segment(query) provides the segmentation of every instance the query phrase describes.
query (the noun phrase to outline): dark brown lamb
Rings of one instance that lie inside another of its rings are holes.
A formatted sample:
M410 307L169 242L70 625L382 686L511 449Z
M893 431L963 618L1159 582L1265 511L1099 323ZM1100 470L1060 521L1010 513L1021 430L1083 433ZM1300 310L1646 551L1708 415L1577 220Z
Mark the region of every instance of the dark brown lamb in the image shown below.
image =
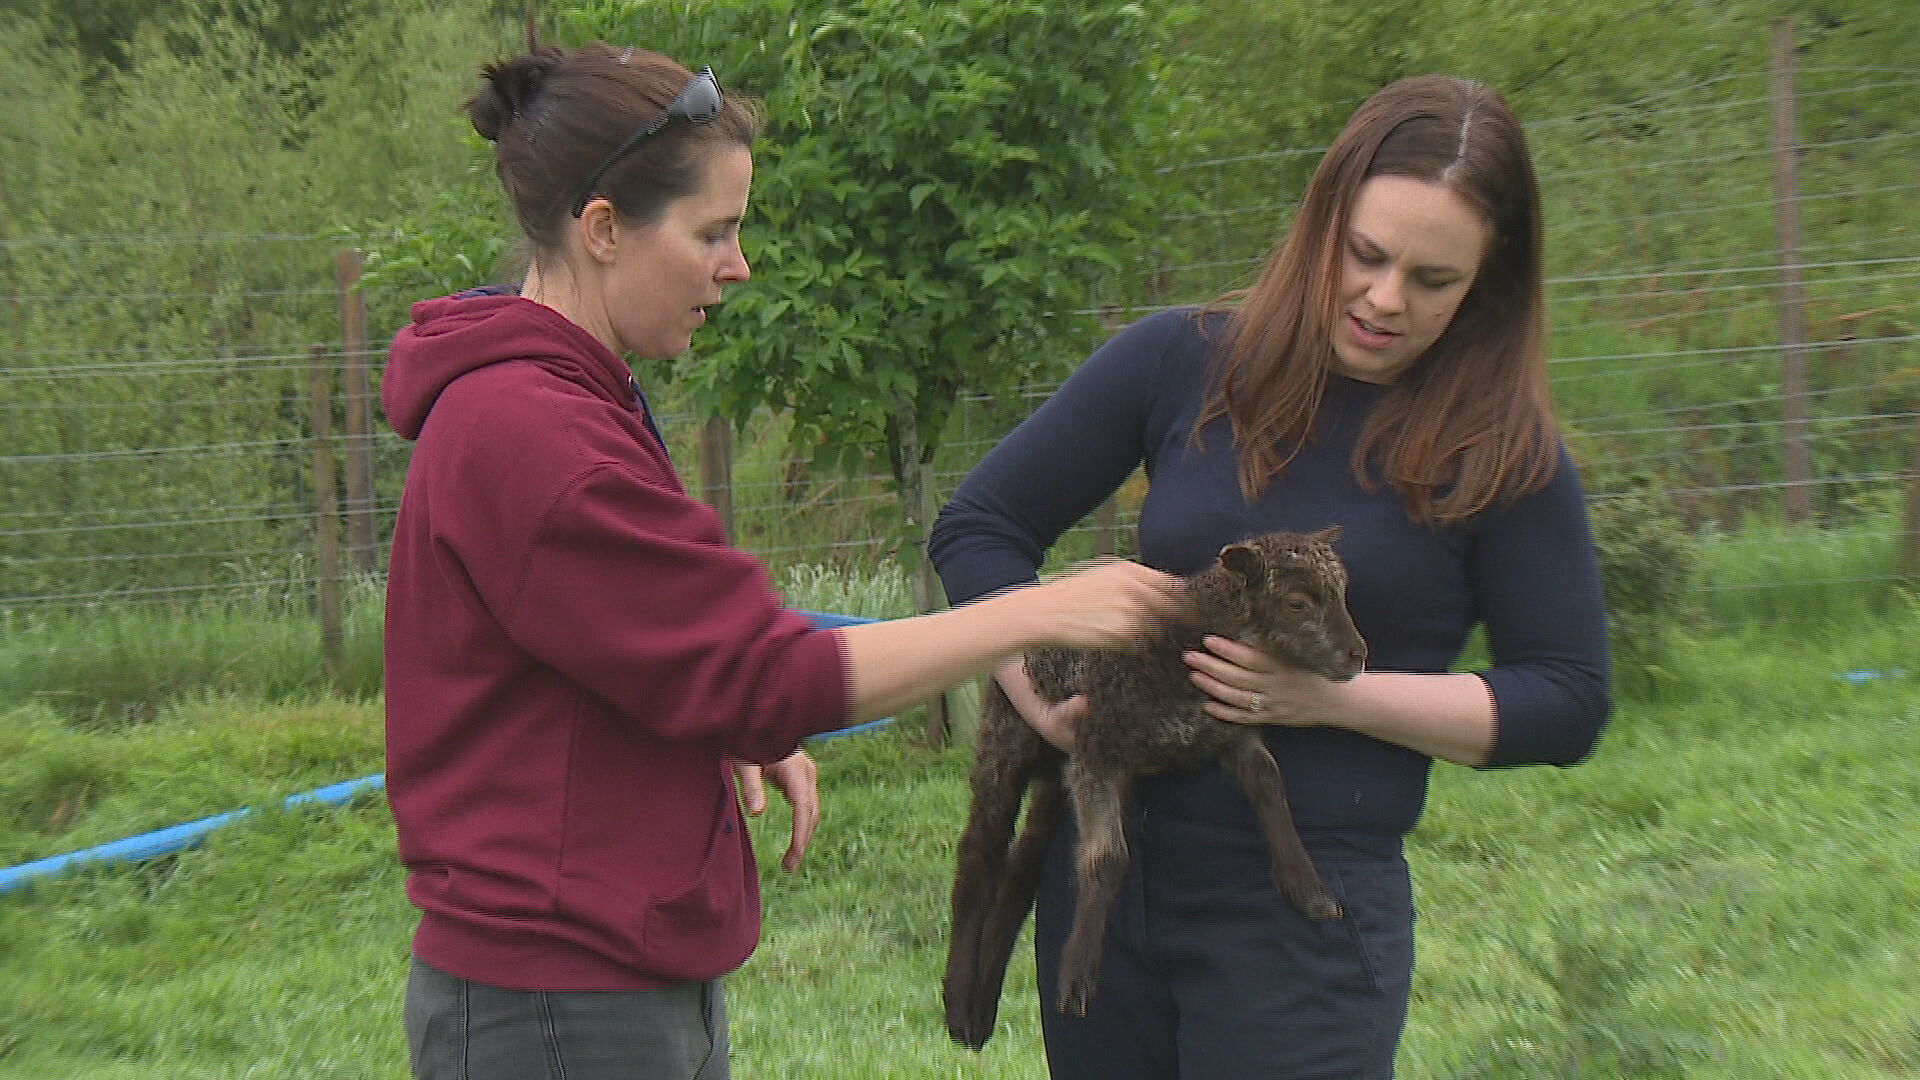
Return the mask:
M970 780L973 805L958 845L950 949L944 985L948 1029L955 1042L979 1050L992 1034L1006 965L1036 893L1043 853L1070 797L1079 828L1075 854L1079 889L1074 923L1062 957L1058 1008L1084 1016L1096 982L1104 927L1128 860L1122 810L1133 777L1219 761L1248 793L1272 850L1274 883L1293 905L1313 920L1341 917L1341 907L1323 885L1294 828L1279 770L1256 728L1215 720L1204 711L1205 695L1191 683L1182 655L1209 633L1236 639L1294 666L1343 682L1361 671L1367 650L1345 607L1347 575L1331 545L1340 532L1337 526L1312 534L1272 533L1223 548L1215 565L1189 579L1190 608L1153 635L1143 652L1045 649L1028 654L1027 669L1042 697L1054 703L1084 692L1090 705L1075 729L1075 752L1066 756L1042 740L990 680ZM1033 791L1020 837L1009 846L1023 793L1031 785Z

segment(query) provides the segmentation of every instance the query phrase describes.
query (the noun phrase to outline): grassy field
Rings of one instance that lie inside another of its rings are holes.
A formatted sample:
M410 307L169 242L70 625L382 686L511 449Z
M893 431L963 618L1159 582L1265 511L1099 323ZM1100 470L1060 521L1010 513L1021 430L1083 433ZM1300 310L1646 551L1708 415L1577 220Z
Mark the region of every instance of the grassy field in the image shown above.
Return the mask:
M1913 659L1920 612L1910 601L1856 624L1686 636L1620 711L1597 757L1579 770L1438 770L1431 808L1411 847L1421 919L1420 965L1401 1075L1410 1078L1879 1078L1920 1074L1920 663ZM340 810L262 811L182 854L130 869L84 871L0 897L0 1077L75 1078L403 1077L398 1008L411 910L403 899L384 803L373 795ZM1016 958L1000 1033L979 1056L950 1046L940 1025L937 991L952 843L965 809L964 750L927 750L903 731L818 742L828 819L804 868L791 877L766 866L767 938L731 984L739 1078L1043 1076L1029 960ZM0 703L0 863L11 864L380 770L378 704L371 698L202 692L132 723L77 722L37 696ZM778 856L784 823L779 808L756 826L764 855Z

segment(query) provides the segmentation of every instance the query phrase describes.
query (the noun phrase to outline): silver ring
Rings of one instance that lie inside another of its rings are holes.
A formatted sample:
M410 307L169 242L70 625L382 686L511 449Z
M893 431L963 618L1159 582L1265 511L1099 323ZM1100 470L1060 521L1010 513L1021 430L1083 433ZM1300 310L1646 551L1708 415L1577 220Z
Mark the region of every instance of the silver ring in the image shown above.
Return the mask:
M1263 694L1256 692L1251 694L1248 706L1248 711L1255 713L1264 713L1266 710L1266 700Z

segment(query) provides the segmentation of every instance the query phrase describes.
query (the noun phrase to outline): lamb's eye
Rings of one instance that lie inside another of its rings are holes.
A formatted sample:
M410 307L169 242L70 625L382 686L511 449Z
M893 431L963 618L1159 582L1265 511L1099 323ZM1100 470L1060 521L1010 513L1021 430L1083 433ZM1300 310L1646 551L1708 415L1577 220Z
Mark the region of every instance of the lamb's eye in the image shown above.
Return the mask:
M1292 596L1287 599L1286 604L1286 608L1291 612L1298 613L1303 612L1309 609L1311 605L1309 600L1300 596Z

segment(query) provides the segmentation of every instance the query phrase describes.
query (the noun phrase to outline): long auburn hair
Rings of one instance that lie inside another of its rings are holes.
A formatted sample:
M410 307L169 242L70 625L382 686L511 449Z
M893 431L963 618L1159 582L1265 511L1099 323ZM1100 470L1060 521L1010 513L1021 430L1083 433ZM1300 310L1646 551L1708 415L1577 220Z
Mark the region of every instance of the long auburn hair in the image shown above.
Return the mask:
M1375 93L1357 109L1317 167L1295 215L1253 288L1221 296L1208 310L1229 312L1213 385L1193 432L1224 415L1239 453L1239 486L1249 500L1283 471L1312 432L1334 359L1332 336L1340 315L1339 287L1352 207L1361 184L1374 176L1401 176L1444 187L1476 207L1492 226L1492 238L1477 275L1446 331L1392 384L1369 418L1353 453L1352 468L1362 486L1374 487L1376 475L1400 493L1412 519L1434 526L1456 524L1496 503L1539 489L1553 476L1559 447L1546 376L1541 206L1534 172L1518 119L1498 93L1472 80L1433 75L1404 78Z

